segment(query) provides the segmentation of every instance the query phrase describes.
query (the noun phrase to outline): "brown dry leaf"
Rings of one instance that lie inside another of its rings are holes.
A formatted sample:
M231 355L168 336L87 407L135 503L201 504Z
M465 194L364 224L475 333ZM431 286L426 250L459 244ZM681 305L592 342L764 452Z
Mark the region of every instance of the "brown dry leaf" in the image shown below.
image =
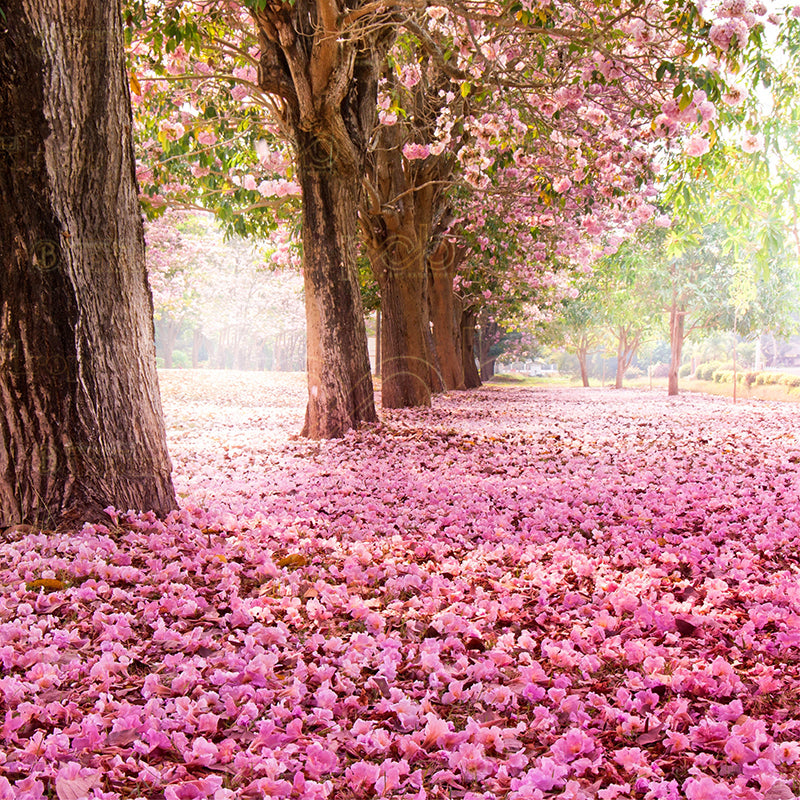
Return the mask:
M303 581L300 584L298 588L298 594L301 599L305 600L319 596L318 592L311 583Z
M139 738L139 734L133 730L114 731L108 735L105 742L108 746L115 747L124 747Z
M308 562L307 558L301 554L289 554L278 561L277 566L283 568L287 567L290 568L296 568L306 566Z
M47 591L58 591L66 588L65 584L62 580L44 578L40 578L27 583L26 584L26 590L33 591L43 588Z
M663 732L664 726L662 723L651 728L637 737L636 742L638 745L642 746L659 742L663 739Z
M680 635L686 637L691 636L694 634L698 627L687 620L679 618L675 620L675 625L677 630Z

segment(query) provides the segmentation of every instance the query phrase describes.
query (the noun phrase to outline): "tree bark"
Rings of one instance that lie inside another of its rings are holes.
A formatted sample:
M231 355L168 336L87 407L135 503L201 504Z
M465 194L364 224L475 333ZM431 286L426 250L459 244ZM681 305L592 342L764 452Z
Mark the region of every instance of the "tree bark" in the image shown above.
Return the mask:
M465 389L464 370L460 348L460 338L457 326L457 317L453 283L457 268L456 251L452 243L442 239L430 257L429 262L430 289L429 294L430 315L435 345L441 366L441 376L445 389L450 390Z
M617 332L618 343L615 388L619 389L623 388L624 375L631 363L640 343L640 334L631 330L628 326L621 326Z
M376 311L376 331L375 374L381 376L382 348L382 336L381 332L382 322L382 317L381 310L379 307Z
M377 420L356 261L355 243L357 215L369 144L377 119L377 90L380 67L396 31L388 16L368 27L347 26L346 16L332 0L297 0L291 3L274 2L251 11L258 30L260 56L259 81L262 90L275 97L281 125L294 146L298 178L303 194L302 230L307 342L307 369L309 397L303 435L315 438L337 438L361 422Z
M83 520L102 518L102 508L151 510L162 516L176 507L156 372L152 302L145 271L143 228L135 184L129 92L125 73L119 1L6 0L0 27L0 135L0 273L0 526L21 522L50 526L79 524Z
M436 202L440 194L438 186L432 182L440 163L434 158L405 165L401 150L403 131L398 126L384 126L380 130L367 167L369 192L364 194L360 214L362 236L381 295L382 323L382 406L389 408L430 406L431 392L443 385L433 347L430 331L427 252Z
M467 309L462 312L460 324L460 332L465 389L479 388L482 384L475 357L475 327L478 313L473 309Z
M588 363L588 347L579 347L576 352L576 355L578 359L582 383L583 387L589 388Z
M320 157L314 134L298 131L298 170L303 196L303 267L308 344L307 367L309 398L302 435L317 439L339 437L362 421L376 421L376 416L365 325L356 265L355 244L359 184L351 176L329 168Z
M429 406L431 402L431 357L425 335L427 321L426 306L426 278L424 257L414 245L409 252L409 239L389 236L381 242L380 250L370 250L370 259L381 294L382 323L381 346L382 405L386 408Z
M677 396L679 392L679 371L681 363L682 349L684 340L685 310L681 308L674 298L670 310L670 345L671 349L668 379L668 396Z

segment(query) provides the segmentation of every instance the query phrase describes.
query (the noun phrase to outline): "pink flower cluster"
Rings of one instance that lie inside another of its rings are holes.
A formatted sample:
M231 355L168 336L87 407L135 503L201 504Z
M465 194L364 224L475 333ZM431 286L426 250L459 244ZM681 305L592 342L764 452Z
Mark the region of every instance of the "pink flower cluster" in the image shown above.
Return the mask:
M184 372L164 375L164 398L182 508L163 523L148 515L118 513L116 524L88 526L68 536L12 528L0 546L0 739L0 799L162 797L166 800L254 798L530 799L751 800L791 797L800 775L800 586L796 575L800 534L800 424L792 408L626 392L487 389L437 398L432 409L385 413L383 421L332 443L293 439L303 417L304 376Z

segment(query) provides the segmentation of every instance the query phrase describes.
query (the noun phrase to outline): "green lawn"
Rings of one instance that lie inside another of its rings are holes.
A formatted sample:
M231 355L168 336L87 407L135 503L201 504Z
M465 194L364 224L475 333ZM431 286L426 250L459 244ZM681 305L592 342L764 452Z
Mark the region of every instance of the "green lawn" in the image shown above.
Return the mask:
M787 402L800 403L800 390L782 385L755 385L749 388L741 383L737 387L737 399ZM556 387L581 387L580 379L568 376L544 377L532 377L516 374L501 374L493 377L489 383L502 385ZM682 378L679 384L680 391L702 393L733 398L733 384ZM657 378L651 379L643 377L625 381L624 387L650 391L667 393L667 378ZM589 386L593 388L601 388L601 381L592 378ZM613 377L606 380L604 388L613 388Z

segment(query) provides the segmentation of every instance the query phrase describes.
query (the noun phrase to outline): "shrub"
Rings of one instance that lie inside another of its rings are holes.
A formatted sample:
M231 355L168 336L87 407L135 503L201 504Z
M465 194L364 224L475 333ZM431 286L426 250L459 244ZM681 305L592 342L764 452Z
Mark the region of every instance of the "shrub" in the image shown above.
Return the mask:
M686 364L682 365L679 369L678 373L679 377L686 377L690 375L692 371L691 364Z
M173 354L173 368L186 369L191 366L191 358L186 352L177 349Z
M751 371L744 373L744 382L748 388L753 386L756 382L759 375L759 373Z
M668 377L669 373L669 365L665 363L660 363L653 366L653 376L657 378L664 378Z
M698 367L695 374L696 374L697 379L701 380L710 381L715 371L721 366L721 362L717 361L711 361L703 364Z
M714 371L712 377L714 382L721 383L733 383L733 371L726 369L718 369Z

